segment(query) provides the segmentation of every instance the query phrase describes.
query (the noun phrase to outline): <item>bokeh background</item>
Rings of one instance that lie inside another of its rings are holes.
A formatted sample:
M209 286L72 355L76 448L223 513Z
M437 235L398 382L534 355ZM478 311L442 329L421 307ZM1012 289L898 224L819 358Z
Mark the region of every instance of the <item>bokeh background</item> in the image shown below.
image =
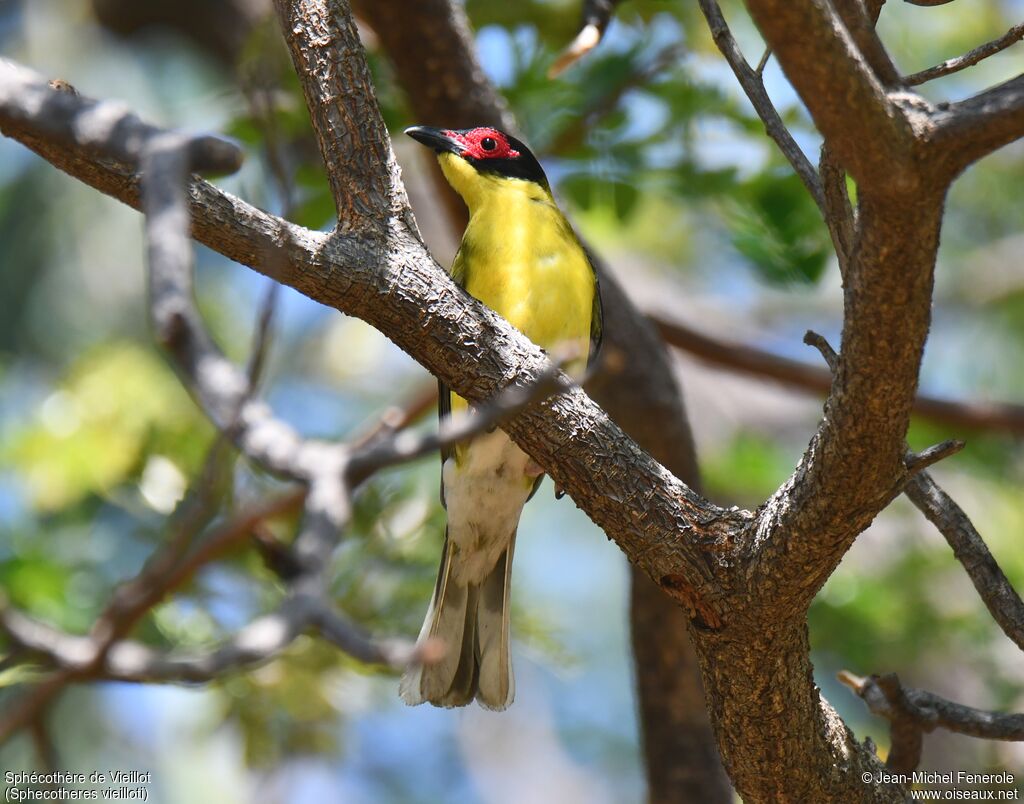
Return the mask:
M397 679L357 665L310 639L299 639L280 660L203 688L102 684L68 690L49 713L49 730L60 769L151 769L157 802L639 801L644 793L626 621L626 566L619 552L569 500L555 501L548 481L522 517L513 586L517 703L505 714L404 707L396 697ZM576 0L468 0L483 67L504 93L581 232L604 254L640 306L716 335L815 363L801 336L811 327L838 343L842 295L837 267L817 211L767 139L691 3L627 0L598 52L553 82L546 69L576 30ZM145 313L140 216L58 172L15 143L0 138L0 587L13 603L67 630L85 631L118 581L133 574L166 533L168 518L199 471L214 435L150 340ZM241 173L217 183L251 202L317 229L330 227L333 210L302 102L274 25L256 0L245 24L187 31L115 12L106 0L0 0L0 52L95 97L122 99L154 123L230 133L245 144L249 158ZM897 500L859 540L815 602L810 618L817 682L857 733L886 746L888 729L834 680L836 671L899 672L904 681L982 708L1024 709L1024 659L993 623L942 537L904 500ZM922 390L948 399L1024 401L1024 148L1020 142L975 166L952 188L939 258L934 324L922 372ZM343 437L430 383L424 371L368 326L282 288L262 392L280 414L308 436ZM430 594L443 528L435 460L377 476L359 495L356 525L336 558L335 590L341 605L376 634L416 635ZM754 506L787 477L814 430L822 401L772 382L738 376L680 354L677 359L708 493L718 502ZM969 446L934 472L973 519L1011 580L1024 589L1024 458L1019 437L992 429L954 431L916 419L909 439L914 447L961 436ZM143 622L137 636L156 646L208 647L272 606L282 590L257 555L244 551L211 567ZM1021 0L919 8L893 1L884 8L879 29L902 70L911 73L996 37L1024 16ZM221 346L244 362L268 281L197 246L199 301ZM458 243L431 198L424 153L397 133L413 120L371 33L366 34L381 100L425 235L444 264ZM926 738L926 769L1024 769L1022 747L934 733ZM1024 43L923 90L933 100L958 99L1021 71ZM766 85L803 148L815 159L820 142L776 65L768 62ZM275 492L275 482L239 462L226 485L226 514ZM0 769L39 768L38 745L22 736L0 747ZM756 63L764 47L738 3L723 4L749 60ZM0 673L0 697L17 696L24 669ZM253 88L272 100L271 115L253 109ZM284 168L275 172L268 156L268 131ZM286 539L294 522L272 523Z

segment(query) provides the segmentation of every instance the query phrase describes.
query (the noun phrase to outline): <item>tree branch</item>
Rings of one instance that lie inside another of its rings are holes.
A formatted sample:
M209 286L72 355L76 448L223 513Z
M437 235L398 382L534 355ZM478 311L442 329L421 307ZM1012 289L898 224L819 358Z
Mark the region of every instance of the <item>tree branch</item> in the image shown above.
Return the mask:
M911 477L940 461L962 450L966 443L959 440L947 440L918 452L909 451L904 462L908 473Z
M928 473L923 472L911 478L903 492L937 528L950 545L956 558L960 561L990 613L1008 637L1024 651L1024 603L1000 568L984 541L966 514L934 481Z
M362 55L358 36L347 0L273 0L299 78L307 97L312 93L319 95L319 102L308 106L338 212L339 227L344 231L381 230L381 213L405 216L412 227L399 169L391 149L390 140L379 113L369 69ZM330 95L324 90L329 87L338 91Z
M746 0L750 13L787 77L802 99L815 123L839 161L862 187L866 185L892 192L911 192L919 183L909 159L914 141L910 119L921 114L910 108L897 106L888 96L884 82L857 48L855 38L827 0ZM863 147L864 142L872 142L872 148Z
M100 154L132 166L138 166L143 146L154 137L164 132L160 129L144 122L122 104L109 101L96 101L82 97L66 84L51 85L32 72L6 59L0 59L0 118L6 127L15 128L27 126L41 135L48 135L72 143L85 154ZM188 162L192 170L201 173L234 173L242 164L242 151L233 143L220 137L198 136L189 138L186 146Z
M65 682L91 680L113 680L133 682L170 682L203 683L220 677L224 672L254 666L274 658L303 632L312 631L357 660L401 670L411 662L432 658L436 645L424 645L418 649L410 642L391 640L375 641L365 636L342 616L316 597L296 596L285 601L276 611L256 619L218 647L210 651L161 653L132 640L119 640L111 645L101 666L94 666L96 647L94 639L64 633L7 606L0 607L0 629L16 644L62 672L38 686L43 688L54 679L66 677ZM5 711L0 719L0 744L25 723L26 715L16 707Z
M719 761L705 706L697 659L685 629L691 615L634 565L631 569L631 627L644 754L651 801L666 804L691 801L729 802L733 795ZM357 4L360 14L371 24L392 64L416 118L458 128L487 124L515 132L518 128L503 100L480 67L463 4L449 0L423 0L412 5L398 0L363 0ZM600 280L604 312L603 362L616 362L617 372L599 372L585 389L644 450L695 489L699 480L695 454L682 397L667 350L646 318L638 311L599 254L590 251ZM441 175L433 158L428 172L434 179L435 197L442 199L456 235L466 224L465 206ZM667 49L651 60L651 70L671 56Z
M877 14L868 9L866 0L832 0L832 4L853 41L856 49L865 60L878 80L887 88L899 87L902 83L902 79L875 30Z
M949 59L937 65L904 77L904 82L910 86L919 85L929 81L955 73L974 65L1024 39L1024 23L1020 23L1010 28L1003 36L982 45L961 56Z
M857 534L897 495L905 479L904 439L916 390L918 372L929 325L932 279L941 213L941 197L921 196L894 209L892 202L861 189L859 245L846 277L842 356L837 361L835 379L825 406L825 415L795 473L762 509L760 527L765 544L758 561L764 563L765 582L778 594L784 587L778 576L788 577L789 569L800 574L790 579L801 591L779 598L778 605L805 605L830 574ZM802 559L793 566L782 556L799 554ZM786 535L773 545L771 534ZM849 471L850 465L859 467L855 477Z
M759 70L752 69L742 53L727 24L716 0L697 0L708 23L711 34L718 48L735 74L737 79L764 125L767 134L776 144L805 186L818 207L824 210L825 200L821 183L817 173L784 124L767 93Z
M950 104L938 110L933 116L933 126L929 134L929 145L953 170L958 171L988 154L1024 136L1024 73L966 100Z
M832 374L828 370L800 360L794 360L748 344L729 341L696 329L676 319L659 314L650 316L660 334L668 344L713 366L757 377L774 380L799 391L826 395L832 386ZM1013 404L949 400L918 393L913 406L914 415L945 426L1007 433L1017 435L1024 434L1024 405Z
M198 179L190 188L194 235L202 242L289 285L323 303L367 320L470 401L483 402L507 386L533 386L550 370L547 356L493 312L459 291L427 253L415 233L405 228L404 219L392 220L385 244L364 233L321 233L305 230L262 212ZM701 498L643 452L579 389L532 405L503 428L624 547L626 554L657 581L687 564L710 611L722 593L708 568L708 547L750 516L747 512L726 511ZM73 147L45 140L23 126L8 127L4 129L92 185L138 205L137 179L125 170L98 159L88 159ZM680 543L675 535L682 529L692 529L695 539ZM324 458L314 450L304 455L312 467ZM644 511L640 529L630 510ZM595 455L611 458L595 465Z
M437 453L445 447L454 445L501 424L531 403L576 384L563 385L566 375L558 373L555 366L551 366L537 384L526 388L512 387L498 394L495 398L465 414L454 414L441 422L436 433L418 434L409 432L371 441L360 450L354 451L348 465L348 475L357 477L369 474L382 468L408 462L424 455Z
M899 773L912 773L920 763L924 734L938 728L983 739L1014 741L1024 740L1024 715L994 713L955 703L924 690L903 687L896 674L876 675L861 677L844 670L838 674L839 680L864 700L871 712L890 720L891 744L886 766Z
M822 144L819 161L819 170L823 191L823 200L822 213L830 234L837 257L841 276L845 277L848 271L856 236L857 218L856 213L852 206L847 185L846 172L838 162L832 150L826 143Z
M958 560L962 563L987 608L1009 638L1024 650L1024 604L1000 568L966 514L933 480L924 468L964 448L962 441L947 441L916 454L907 450L905 461L909 474L902 490L946 538ZM839 366L839 358L825 338L809 330L803 340L818 349L833 373Z

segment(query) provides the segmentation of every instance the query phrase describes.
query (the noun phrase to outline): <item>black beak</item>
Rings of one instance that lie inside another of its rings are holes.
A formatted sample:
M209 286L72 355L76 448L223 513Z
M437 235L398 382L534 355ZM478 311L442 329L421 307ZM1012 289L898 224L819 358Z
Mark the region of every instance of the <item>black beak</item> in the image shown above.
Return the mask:
M421 143L431 148L438 153L448 152L458 154L462 152L462 145L456 140L447 134L441 129L425 126L414 126L406 129L404 133Z

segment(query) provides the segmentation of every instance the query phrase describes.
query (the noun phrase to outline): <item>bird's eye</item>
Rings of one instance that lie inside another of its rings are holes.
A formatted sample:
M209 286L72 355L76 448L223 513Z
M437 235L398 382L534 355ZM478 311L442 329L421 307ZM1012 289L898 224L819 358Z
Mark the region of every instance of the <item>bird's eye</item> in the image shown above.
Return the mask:
M481 146L483 150L488 151L492 151L496 149L497 143L495 139L490 137L486 137L481 140Z

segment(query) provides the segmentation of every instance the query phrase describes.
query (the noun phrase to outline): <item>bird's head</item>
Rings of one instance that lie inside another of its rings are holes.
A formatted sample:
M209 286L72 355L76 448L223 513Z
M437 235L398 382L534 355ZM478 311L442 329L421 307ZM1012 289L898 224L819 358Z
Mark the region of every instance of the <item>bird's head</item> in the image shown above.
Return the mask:
M519 187L530 192L534 188L549 196L550 192L545 174L537 159L521 141L495 128L485 127L457 130L418 126L405 129L406 134L435 151L447 180L472 208L476 202L489 193Z

